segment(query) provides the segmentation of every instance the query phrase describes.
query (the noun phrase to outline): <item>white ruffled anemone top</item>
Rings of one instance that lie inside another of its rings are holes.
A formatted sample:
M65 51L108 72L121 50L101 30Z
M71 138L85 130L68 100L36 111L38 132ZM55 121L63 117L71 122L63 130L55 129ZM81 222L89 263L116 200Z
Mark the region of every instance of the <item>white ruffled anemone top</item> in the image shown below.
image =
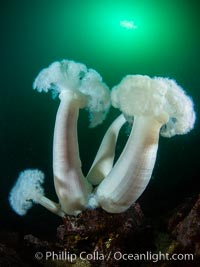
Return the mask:
M35 169L27 169L29 170L22 171L19 176L16 182L9 195L9 200L10 204L13 209L17 214L22 216L26 214L29 209L34 205L32 204L39 204L41 205L53 213L54 213L59 216L63 217L65 216L64 212L60 209L60 205L50 200L44 196L44 190L42 186L44 182L44 177L45 179L44 173L39 170Z

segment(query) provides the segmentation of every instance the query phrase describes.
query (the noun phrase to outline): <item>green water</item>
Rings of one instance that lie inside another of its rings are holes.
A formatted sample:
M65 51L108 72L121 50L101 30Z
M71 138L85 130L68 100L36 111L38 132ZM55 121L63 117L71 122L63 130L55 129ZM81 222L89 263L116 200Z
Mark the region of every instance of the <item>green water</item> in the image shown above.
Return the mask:
M56 112L59 102L44 94L39 94L32 90L32 83L39 71L54 61L66 58L81 62L92 68L96 69L102 76L105 82L111 87L115 85L127 74L146 74L150 76L160 76L173 78L193 97L197 118L195 128L190 134L169 139L160 138L158 156L152 180L141 200L145 210L159 212L169 204L170 206L199 191L199 149L200 145L199 114L200 96L199 92L200 82L200 15L200 1L179 0L157 1L146 0L118 1L59 0L11 1L2 2L0 11L1 45L1 85L0 89L1 95L0 102L1 112L1 175L0 182L2 219L11 224L17 218L9 208L7 197L9 191L20 171L26 168L38 168L44 171L47 177L45 188L47 194L56 200L52 178L52 147L53 131ZM85 111L80 111L79 128L79 137L80 151L84 173L88 170L103 134L118 112L112 109L106 121L95 129L88 129L88 119ZM137 27L129 30L120 26L122 20L133 21ZM117 148L119 152L122 148L127 136L122 131ZM33 212L43 214L43 209L36 207L27 217L27 221Z

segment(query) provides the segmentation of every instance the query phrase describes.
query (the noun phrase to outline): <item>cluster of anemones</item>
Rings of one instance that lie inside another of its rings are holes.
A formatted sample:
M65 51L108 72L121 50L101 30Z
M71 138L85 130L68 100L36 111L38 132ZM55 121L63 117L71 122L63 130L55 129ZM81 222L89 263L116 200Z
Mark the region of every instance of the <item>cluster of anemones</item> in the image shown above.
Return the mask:
M18 215L24 215L34 203L38 203L59 216L72 215L77 215L85 209L100 207L111 213L119 213L125 211L135 202L145 189L151 177L157 153L159 134L166 137L187 133L193 128L195 120L195 114L192 101L175 81L165 78L156 77L152 78L140 75L128 75L116 86L112 89L111 93L99 74L94 69L87 69L86 65L63 59L61 62L56 62L40 72L34 83L34 88L41 92L52 91L53 95L59 95L60 103L57 113L54 132L53 151L53 168L55 189L60 203L54 202L44 196L42 185L44 181L44 174L38 170L26 170L21 173L9 196L9 200L12 207ZM91 128L104 121L111 104L122 112L109 127L103 139L93 163L86 177L82 174L77 135L77 122L80 108L85 108L89 111ZM120 129L127 120L133 125L127 142L121 154L114 165L115 147Z

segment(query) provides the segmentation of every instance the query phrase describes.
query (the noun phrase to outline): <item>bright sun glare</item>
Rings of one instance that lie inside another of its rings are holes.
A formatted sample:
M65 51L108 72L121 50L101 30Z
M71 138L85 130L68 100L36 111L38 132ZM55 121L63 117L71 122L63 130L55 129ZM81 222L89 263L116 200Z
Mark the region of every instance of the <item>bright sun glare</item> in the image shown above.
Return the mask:
M137 27L134 23L133 21L125 20L121 20L120 22L120 26L129 30L136 29Z

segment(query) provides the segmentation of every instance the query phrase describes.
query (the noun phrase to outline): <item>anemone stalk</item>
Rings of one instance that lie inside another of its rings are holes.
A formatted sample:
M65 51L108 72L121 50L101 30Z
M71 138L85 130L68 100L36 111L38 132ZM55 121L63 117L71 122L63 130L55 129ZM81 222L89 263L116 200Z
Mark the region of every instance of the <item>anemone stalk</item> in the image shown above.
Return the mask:
M117 162L111 171L98 187L96 195L97 201L102 208L108 212L113 213L119 213L124 211L133 204L145 189L151 177L156 158L157 152L160 128L167 120L167 116L165 115L158 119L154 117L142 116L135 117L133 126L127 143L122 153Z
M116 144L119 132L122 126L126 121L123 115L121 115L116 118L107 131L103 139L96 156L91 168L90 168L89 172L87 176L88 181L95 185L96 185L100 184L103 179L108 175L111 170L112 169L115 155L115 152Z
M57 113L54 132L53 151L53 162L54 182L56 191L62 210L66 213L71 215L75 215L83 210L85 207L90 189L90 187L83 175L81 169L81 163L79 155L78 143L77 130L77 123L79 111L83 104L82 98L79 98L79 95L72 91L68 90L63 90L60 95L60 105Z

